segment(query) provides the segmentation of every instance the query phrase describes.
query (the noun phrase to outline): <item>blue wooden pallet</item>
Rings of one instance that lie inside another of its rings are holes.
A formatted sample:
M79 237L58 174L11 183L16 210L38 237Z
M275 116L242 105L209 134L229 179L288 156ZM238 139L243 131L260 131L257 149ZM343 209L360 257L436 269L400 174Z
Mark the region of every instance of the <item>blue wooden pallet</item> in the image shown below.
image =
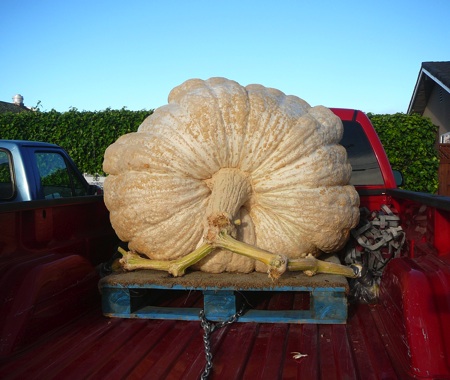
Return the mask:
M101 279L99 285L102 295L102 306L104 315L110 317L185 320L199 320L200 307L177 307L161 306L155 303L152 296L157 293L168 298L176 291L186 291L186 298L193 291L201 292L203 299L203 308L207 319L214 321L225 321L239 310L243 301L242 294L248 295L252 292L265 292L269 295L279 292L291 292L295 295L300 293L309 297L308 308L295 310L292 306L286 310L253 309L247 307L244 314L239 318L238 322L283 323L305 323L338 324L346 323L348 283L344 277L333 275L319 275L308 277L301 273L285 273L277 282L273 282L263 273L237 274L230 273L210 274L199 272L191 272L182 277L174 278L163 272L145 270L111 275Z

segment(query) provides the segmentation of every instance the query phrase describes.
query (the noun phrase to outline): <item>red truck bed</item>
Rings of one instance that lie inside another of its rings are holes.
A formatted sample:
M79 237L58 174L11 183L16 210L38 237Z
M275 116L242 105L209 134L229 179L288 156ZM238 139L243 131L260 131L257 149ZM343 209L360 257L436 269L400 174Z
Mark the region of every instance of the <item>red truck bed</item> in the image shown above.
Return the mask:
M7 379L199 379L205 365L205 353L203 343L203 331L200 322L107 318L102 315L98 301L88 312L51 335L43 338L24 351L6 359L0 368L0 377ZM380 316L380 306L354 305L349 308L349 316L347 325L234 323L216 331L212 336L213 368L210 379L403 379L407 377L400 368L396 368L388 353L390 344L385 327ZM308 355L298 359L293 359L293 351ZM174 306L186 301L181 298L174 301ZM193 303L200 301L191 299Z
M98 279L94 267L105 254L99 250L109 241L103 230L95 232L96 223L90 220L91 202L79 201L71 211L79 216L66 223L57 201L51 211L55 242L39 250L35 242L47 237L34 228L45 214L47 223L50 210L45 207L4 212L1 216L5 244L1 261L2 311L0 315L0 379L143 379L199 379L206 362L202 328L199 320L195 321L107 318L102 313ZM439 221L439 230L433 239L434 246L427 240L428 232L409 242L406 252L410 255L390 260L383 273L379 302L375 305L353 304L349 306L347 324L297 324L236 322L212 333L213 368L210 379L266 378L271 379L450 379L450 255L448 243L449 214L448 203L431 197L441 209L428 208L428 231L435 230ZM411 239L417 226L406 221L416 219L423 225L423 220L414 216L416 208L421 210L426 197L413 200L408 192L391 191ZM186 306L202 308L202 297L193 291L168 299L166 306L181 307ZM270 310L286 308L286 297L273 293L265 304ZM67 236L64 226L80 231L74 223L87 226L88 235ZM86 255L96 254L94 262L72 253L80 249L80 240L91 250ZM294 351L308 356L293 359ZM38 231L32 237L26 231ZM26 244L33 240L32 249Z

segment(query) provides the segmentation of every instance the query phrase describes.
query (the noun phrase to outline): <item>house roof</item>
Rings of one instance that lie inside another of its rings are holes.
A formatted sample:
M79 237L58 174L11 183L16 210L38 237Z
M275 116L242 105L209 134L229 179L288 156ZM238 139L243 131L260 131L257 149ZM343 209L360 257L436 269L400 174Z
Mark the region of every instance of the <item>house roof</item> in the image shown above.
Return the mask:
M423 62L418 77L410 103L408 109L407 113L410 114L416 113L423 114L432 90L435 85L438 85L450 94L450 64L449 60L444 62Z
M27 107L19 105L17 105L13 103L11 103L0 101L0 113L11 112L17 113L26 111L30 111L29 110Z

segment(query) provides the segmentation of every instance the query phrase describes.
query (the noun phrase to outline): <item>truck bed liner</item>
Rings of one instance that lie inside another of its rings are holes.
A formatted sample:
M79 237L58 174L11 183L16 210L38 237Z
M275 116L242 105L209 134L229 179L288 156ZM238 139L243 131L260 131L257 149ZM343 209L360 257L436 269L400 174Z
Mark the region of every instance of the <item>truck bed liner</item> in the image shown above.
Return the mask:
M34 346L7 359L0 365L0 377L4 379L153 379L199 379L205 364L202 328L199 321L156 320L109 318L103 316L101 310L96 308L77 320L38 342ZM407 375L400 373L401 369L394 367L386 349L388 344L385 340L385 330L379 316L379 305L352 305L349 309L349 316L347 325L243 323L234 323L214 332L211 339L213 358L213 369L209 379L240 379L245 378L266 379L405 379ZM294 360L292 352L298 352L308 356ZM195 304L199 300L190 300Z

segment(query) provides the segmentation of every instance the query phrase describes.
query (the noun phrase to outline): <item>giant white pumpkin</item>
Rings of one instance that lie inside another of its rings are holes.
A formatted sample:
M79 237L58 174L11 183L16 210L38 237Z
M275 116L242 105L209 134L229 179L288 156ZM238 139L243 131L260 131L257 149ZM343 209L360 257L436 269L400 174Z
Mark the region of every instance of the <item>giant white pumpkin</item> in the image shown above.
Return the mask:
M354 187L348 184L351 172L345 149L339 144L343 131L341 120L324 106L312 107L297 96L288 96L278 90L257 85L242 86L235 82L224 78L212 78L208 80L191 79L173 89L170 94L168 104L157 109L142 123L137 132L122 136L106 150L103 169L109 174L104 183L105 202L110 212L111 222L120 239L129 243L129 248L151 259L172 260L185 256L201 245L207 237L210 228L208 217L217 212L223 212L236 222L234 235L237 239L271 252L283 254L292 259L340 250L346 242L351 229L356 226L359 218L359 199ZM252 259L218 248L197 264L196 269L216 273L226 271L249 272L254 270L267 271L266 265Z

